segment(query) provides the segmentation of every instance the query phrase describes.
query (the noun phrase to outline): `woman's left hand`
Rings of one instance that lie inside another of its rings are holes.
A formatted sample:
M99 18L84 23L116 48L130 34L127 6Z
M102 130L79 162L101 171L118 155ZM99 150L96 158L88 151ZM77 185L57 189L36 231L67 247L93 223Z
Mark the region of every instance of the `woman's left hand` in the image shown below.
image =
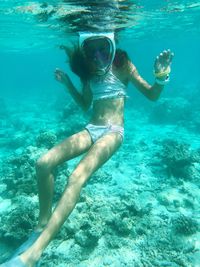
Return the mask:
M170 51L170 49L166 50L165 50L158 55L160 56L157 56L154 65L154 71L155 75L158 74L160 74L162 78L166 77L169 73L170 71L170 67L172 60L174 56L174 53ZM162 74L162 72L163 73L163 77ZM164 75L165 74L166 72L166 75Z

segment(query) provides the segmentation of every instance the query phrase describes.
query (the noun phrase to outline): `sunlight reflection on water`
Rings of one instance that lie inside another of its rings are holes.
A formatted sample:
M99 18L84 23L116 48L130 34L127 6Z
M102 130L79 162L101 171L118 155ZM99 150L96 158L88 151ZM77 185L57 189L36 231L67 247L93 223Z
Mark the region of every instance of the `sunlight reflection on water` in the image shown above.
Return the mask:
M200 3L197 1L169 1L160 1L156 0L152 1L142 0L135 1L127 0L129 1L87 0L77 1L73 0L57 1L52 0L47 2L40 1L34 2L17 2L5 1L1 3L0 12L0 22L2 26L0 29L0 48L7 50L18 50L37 47L42 48L52 47L56 45L58 39L62 41L66 40L66 36L74 37L78 31L107 31L114 30L117 32L127 31L126 38L134 34L135 39L145 38L147 39L155 36L160 37L167 34L172 34L175 36L183 30L190 33L199 34L200 27L199 18Z

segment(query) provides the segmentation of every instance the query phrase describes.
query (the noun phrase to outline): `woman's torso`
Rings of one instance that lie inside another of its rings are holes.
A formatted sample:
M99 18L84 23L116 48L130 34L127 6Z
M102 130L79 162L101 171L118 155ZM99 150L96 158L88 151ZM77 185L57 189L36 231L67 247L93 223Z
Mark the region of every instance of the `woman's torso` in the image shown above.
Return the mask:
M97 87L97 90L100 95L99 100L97 97L93 102L93 109L92 116L90 122L90 123L98 125L104 125L111 124L120 125L122 126L124 122L124 106L126 95L125 89L126 89L128 82L126 78L126 76L123 72L113 68L112 70L111 79L104 83L102 82L100 87ZM104 89L104 86L110 86L112 92L110 92L108 87ZM101 93L99 89L102 88L102 94ZM105 94L104 96L103 94L104 92ZM113 86L113 91L112 89ZM94 94L94 89L93 92Z

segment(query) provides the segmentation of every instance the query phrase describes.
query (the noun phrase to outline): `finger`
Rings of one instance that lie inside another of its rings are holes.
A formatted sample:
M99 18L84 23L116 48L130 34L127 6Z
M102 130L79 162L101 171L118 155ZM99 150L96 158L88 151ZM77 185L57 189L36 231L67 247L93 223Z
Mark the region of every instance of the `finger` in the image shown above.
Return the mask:
M171 52L170 57L170 63L171 63L174 56L174 54L175 53Z
M169 48L166 52L166 58L169 60L171 57L171 52Z
M160 64L159 61L159 56L157 56L154 63L154 69L158 69Z
M172 50L168 49L167 52L167 58L168 62L172 63L171 62L174 56L174 53L170 51Z
M171 52L168 50L164 50L162 54L163 54L163 60L165 61L169 61Z
M61 70L57 68L55 71L55 74L61 75L62 71Z
M160 55L156 57L158 58L156 58L154 66L155 72L161 72L165 70L167 68L168 64L166 64L166 56L167 52L165 51L163 51L163 52L159 54Z
M170 51L170 49L166 50L164 50L162 54L162 59L163 61L162 62L165 67L169 66L170 65L174 54Z
M168 56L171 52L169 49L165 50L167 49L163 50L162 54L165 56Z
M164 57L167 57L169 53L169 51L168 50L164 50L162 53Z
M164 64L166 60L166 56L164 52L163 52L159 54L159 62L162 66Z

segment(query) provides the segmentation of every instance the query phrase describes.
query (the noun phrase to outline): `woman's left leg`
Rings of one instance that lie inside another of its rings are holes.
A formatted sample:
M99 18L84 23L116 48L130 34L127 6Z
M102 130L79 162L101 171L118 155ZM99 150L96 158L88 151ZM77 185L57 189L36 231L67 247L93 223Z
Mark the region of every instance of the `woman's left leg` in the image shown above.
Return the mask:
M74 208L79 198L81 190L84 185L92 174L109 159L120 146L122 142L122 138L120 134L116 133L109 133L101 138L94 144L83 158L76 167L70 176L66 188L51 217L47 225L40 236L34 244L24 253L21 256L22 261L29 267L32 267L39 258L44 250L57 233L64 222L68 217Z

